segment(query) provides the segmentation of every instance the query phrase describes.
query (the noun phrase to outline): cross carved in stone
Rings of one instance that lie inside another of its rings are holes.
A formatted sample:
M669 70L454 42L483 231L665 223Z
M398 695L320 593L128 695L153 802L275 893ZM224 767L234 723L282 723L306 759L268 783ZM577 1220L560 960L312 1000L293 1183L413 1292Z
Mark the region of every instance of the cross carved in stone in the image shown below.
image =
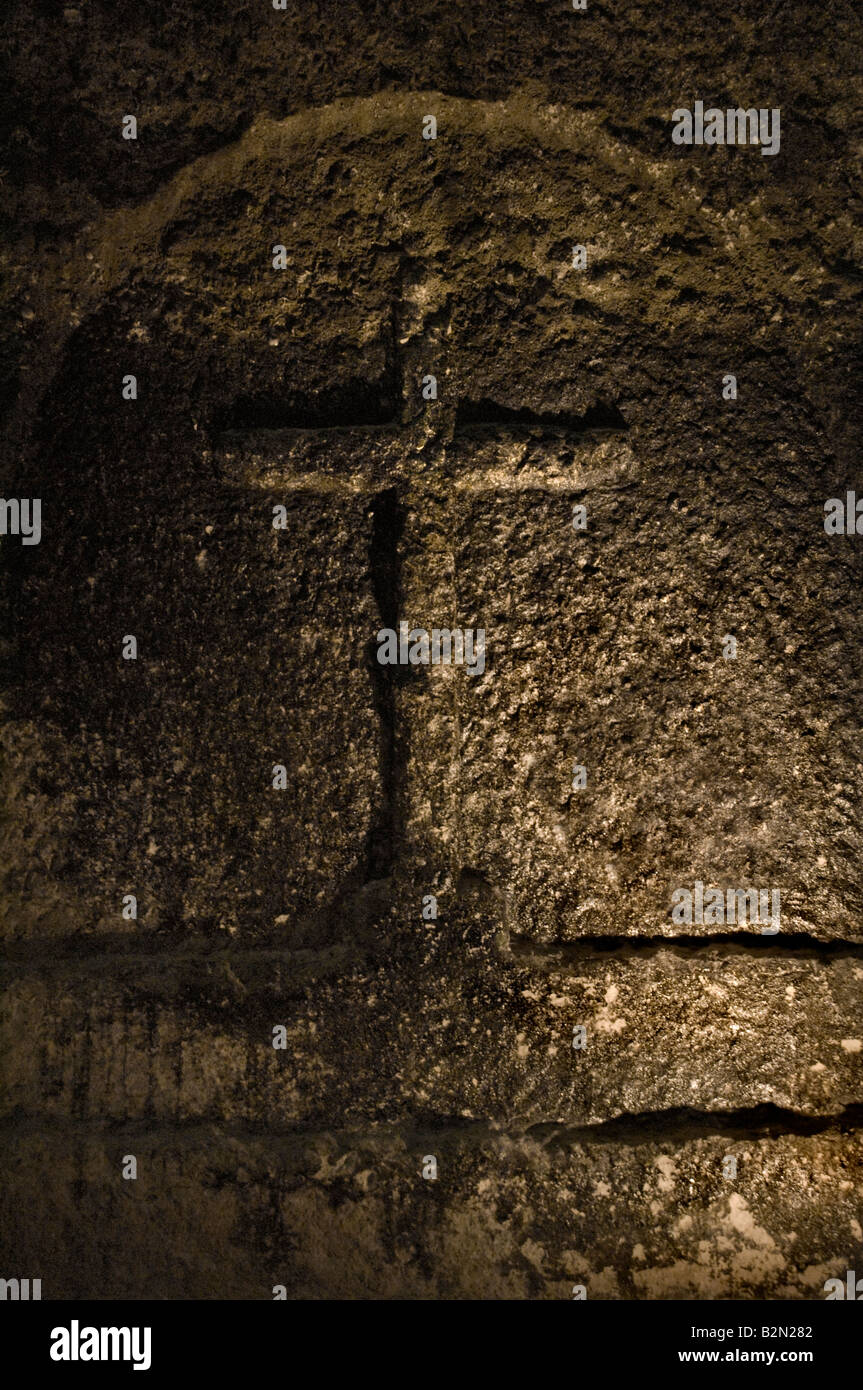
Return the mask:
M375 632L369 632L370 671L381 728L382 806L372 836L368 880L409 874L432 890L463 869L458 846L459 690L462 681L489 679L494 666L494 634L482 615L460 611L455 558L460 528L459 499L466 494L488 494L506 506L507 493L536 491L580 495L593 486L625 485L633 463L619 412L598 403L582 415L538 414L485 400L450 403L444 398L423 402L419 373L412 393L403 393L400 419L381 420L350 393L352 419L340 410L338 425L280 420L277 403L262 412L268 428L230 419L212 451L226 480L268 493L275 505L289 492L322 497L367 497L371 518L370 577L382 628L398 629L400 619L414 628L485 628L487 657L486 676L468 676L463 666L392 667L376 662ZM561 546L577 544L573 531L562 529Z

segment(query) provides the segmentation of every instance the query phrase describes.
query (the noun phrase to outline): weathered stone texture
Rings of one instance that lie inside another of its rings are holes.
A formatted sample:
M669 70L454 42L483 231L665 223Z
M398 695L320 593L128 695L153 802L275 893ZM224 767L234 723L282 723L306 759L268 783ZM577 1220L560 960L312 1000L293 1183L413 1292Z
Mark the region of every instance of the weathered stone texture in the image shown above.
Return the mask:
M773 954L750 958L741 952L677 956L669 950L531 971L491 957L482 972L453 966L454 936L422 962L410 951L345 969L343 948L309 961L300 953L273 953L257 960L221 953L209 960L116 961L109 972L67 970L60 978L25 974L8 984L0 1016L6 1076L5 1114L39 1112L53 1120L224 1121L280 1131L287 1127L457 1117L502 1124L595 1124L638 1113L695 1109L715 1115L768 1105L810 1116L839 1117L858 1102L861 1058L860 997L863 957L821 961ZM587 1028L586 1050L572 1048L574 1026ZM273 1048L273 1027L286 1028L285 1048Z
M410 1299L569 1299L575 1284L584 1284L589 1299L819 1298L826 1278L844 1275L860 1242L860 1147L843 1136L744 1140L694 1138L686 1142L580 1145L542 1137L381 1131L377 1135L309 1136L276 1143L203 1132L115 1135L108 1142L74 1136L17 1136L6 1161L13 1188L29 1187L34 1171L52 1176L35 1187L28 1209L0 1196L3 1227L13 1248L26 1248L43 1281L43 1298L102 1297L109 1278L114 1298L270 1298L279 1283L291 1298ZM138 1155L140 1176L135 1184L116 1181L120 1159L129 1152ZM421 1180L422 1158L432 1152L439 1158L438 1182ZM738 1182L721 1177L723 1157L738 1157Z
M8 292L0 317L5 494L43 497L43 542L30 550L3 539L2 608L2 1122L12 1155L0 1182L1 1258L44 1278L45 1297L268 1297L279 1282L295 1297L565 1298L583 1281L591 1298L817 1298L861 1238L861 643L857 618L863 540L824 535L823 502L860 482L859 92L848 71L861 26L842 6L743 7L728 25L688 7L530 3L312 6L154 4L125 13L91 0L60 20L24 0L7 6L10 223L3 226ZM781 154L672 146L670 111L694 99L782 107ZM380 667L374 634L399 623L486 630L486 670ZM670 895L693 884L781 890L781 933L766 939L752 923L674 925ZM119 139L121 112L138 113L139 141ZM119 1178L122 1154L139 1155L138 1182ZM426 1153L441 1160L436 1183L419 1176ZM589 247L588 271L572 269L573 243ZM120 658L124 634L138 636L138 661ZM124 374L138 376L139 400L121 399ZM138 896L138 921L120 916L125 893ZM419 135L427 112L438 116L437 141ZM738 377L738 400L721 399L727 372ZM573 763L587 766L587 788L572 790Z

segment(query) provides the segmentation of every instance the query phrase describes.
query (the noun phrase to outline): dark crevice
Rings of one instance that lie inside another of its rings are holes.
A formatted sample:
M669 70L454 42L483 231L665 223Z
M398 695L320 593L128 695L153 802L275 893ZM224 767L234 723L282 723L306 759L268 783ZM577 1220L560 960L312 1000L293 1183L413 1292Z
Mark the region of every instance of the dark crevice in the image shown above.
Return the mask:
M608 935L582 938L575 941L543 944L521 935L510 937L510 952L512 956L538 966L567 966L614 954L622 958L643 957L665 952L684 958L696 955L732 956L754 954L777 957L798 957L818 959L841 958L863 958L863 942L844 940L821 940L807 933L760 935L753 930L699 935L633 937Z
M401 580L399 547L404 525L404 516L396 488L389 488L377 494L371 501L372 530L369 547L369 562L373 593L383 626L396 630L398 622ZM376 661L376 665L380 671L386 670Z
M380 753L381 802L377 816L368 836L366 874L368 882L390 878L396 853L397 810L406 755L402 736L396 734L395 687L401 667L381 664L377 659L378 643L373 637L368 645L368 660L373 689L374 704L380 725L381 744ZM396 488L391 488L378 493L371 502L372 527L369 548L369 564L372 588L382 627L397 631L401 591L400 546L404 525L404 511Z
M222 959L239 962L268 958L275 960L322 956L325 960L333 950L355 950L355 941L328 942L322 951L302 944L278 945L263 941L259 945L223 947L220 940L196 939L177 945L168 933L137 932L133 933L79 933L46 941L26 939L5 943L0 968L12 971L51 971L54 967L78 970L110 968L113 964L207 962ZM523 936L510 937L506 955L531 967L552 969L583 964L595 960L645 958L665 952L683 959L714 956L719 958L753 954L775 958L830 959L863 959L863 943L841 940L821 941L805 934L785 937L762 937L739 932L704 936L635 938L619 936L584 938L576 942L541 945ZM506 895L494 887L482 873L467 868L460 876L456 895L463 900L476 899L506 920L508 905ZM375 872L366 882L388 877ZM392 771L393 784L399 780Z
M635 1145L653 1142L677 1142L719 1135L731 1139L777 1138L784 1135L805 1137L830 1131L847 1132L863 1129L863 1104L854 1104L833 1115L809 1115L765 1102L758 1106L722 1111L703 1111L687 1107L622 1114L602 1122L581 1126L555 1122L532 1125L526 1131L526 1136L546 1141L551 1146L583 1142Z
M456 432L480 431L506 427L526 429L532 431L573 434L606 431L624 432L628 427L619 407L598 402L591 406L582 414L559 412L546 412L538 413L526 408L510 408L487 398L479 401L461 401L456 412Z
M408 1117L383 1124L349 1126L312 1124L281 1128L269 1122L236 1121L213 1124L204 1119L162 1120L150 1116L118 1121L27 1111L19 1107L0 1119L0 1135L56 1134L65 1140L127 1136L158 1145L168 1135L209 1146L218 1141L253 1139L276 1145L296 1145L300 1151L310 1138L320 1135L343 1137L354 1149L363 1143L395 1138L410 1145L433 1139L456 1144L533 1143L552 1151L576 1145L613 1144L628 1147L682 1143L716 1137L747 1142L829 1134L851 1134L863 1129L863 1104L853 1104L832 1115L809 1115L769 1104L713 1112L684 1107L618 1115L605 1121L582 1125L556 1120L503 1124L455 1115Z

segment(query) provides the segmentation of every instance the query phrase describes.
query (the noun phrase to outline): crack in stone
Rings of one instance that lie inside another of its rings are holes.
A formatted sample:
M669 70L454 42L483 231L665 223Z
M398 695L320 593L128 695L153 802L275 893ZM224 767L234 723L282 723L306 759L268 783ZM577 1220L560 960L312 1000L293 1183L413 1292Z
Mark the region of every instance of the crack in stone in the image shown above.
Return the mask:
M331 1137L357 1146L395 1139L408 1144L429 1140L462 1142L474 1146L501 1140L537 1144L545 1149L612 1144L628 1147L686 1142L714 1137L756 1142L791 1137L810 1137L829 1133L850 1134L863 1130L863 1103L850 1104L835 1114L809 1115L769 1103L723 1111L707 1111L683 1107L653 1111L621 1113L606 1120L580 1125L557 1119L499 1126L482 1119L454 1116L409 1117L377 1126L350 1127L313 1125L284 1128L246 1122L215 1125L196 1118L184 1121L72 1119L18 1109L0 1119L0 1135L57 1134L72 1138L113 1139L137 1137L156 1142L168 1134L184 1140L261 1141L279 1145L302 1144Z
M537 969L566 969L613 955L619 959L643 958L665 953L681 959L709 956L723 957L756 955L782 958L797 957L816 959L863 959L863 941L840 939L822 940L808 933L766 935L737 931L709 935L643 936L608 935L582 938L567 942L540 943L521 935L511 936L507 953L515 960Z
M678 1142L712 1136L745 1139L816 1135L834 1130L845 1133L863 1129L863 1104L852 1103L833 1115L809 1115L769 1103L763 1103L752 1107L741 1107L726 1111L707 1111L686 1107L654 1111L624 1113L594 1124L574 1126L559 1122L546 1122L531 1126L526 1132L529 1136L547 1138L553 1145L585 1142L636 1145L648 1142Z
M395 682L404 676L404 668L382 665L377 659L376 641L373 636L368 643L367 658L372 683L374 702L380 725L380 759L381 801L373 824L368 833L366 856L366 881L371 882L392 877L397 857L398 809L404 782L407 754L405 730L397 732ZM372 529L369 547L369 561L372 586L382 626L397 631L401 599L401 573L400 550L406 514L396 488L392 486L375 495L371 503Z
M333 942L322 948L264 945L249 947L210 945L206 942L185 943L178 947L160 937L148 940L140 935L112 934L82 937L77 935L44 941L8 942L0 969L10 975L31 972L74 972L137 964L289 961L313 968L339 967L363 960L371 953L353 941ZM782 959L795 958L821 960L863 959L863 942L842 939L822 940L804 932L781 938L731 931L707 936L599 936L566 942L540 943L521 935L512 936L499 952L505 963L540 970L566 970L613 957L618 960L644 959L664 954L680 959L725 958L755 956ZM477 896L506 923L509 908L505 895L482 874L465 865L458 882L457 897ZM368 881L375 882L388 876L377 872Z

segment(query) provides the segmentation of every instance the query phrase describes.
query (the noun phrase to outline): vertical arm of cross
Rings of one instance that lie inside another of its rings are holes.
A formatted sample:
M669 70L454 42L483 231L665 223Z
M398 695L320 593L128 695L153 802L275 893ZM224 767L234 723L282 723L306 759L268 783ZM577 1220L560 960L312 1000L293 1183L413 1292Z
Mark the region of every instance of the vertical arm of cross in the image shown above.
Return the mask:
M457 672L452 669L382 665L377 659L377 631L394 628L403 644L403 628L456 626L450 538L441 516L440 500L412 477L411 434L399 426L272 430L226 434L212 453L226 482L266 493L276 505L290 494L308 494L310 498L367 498L369 522L369 581L379 613L379 626L360 636L368 654L374 700L380 722L381 803L372 829L367 878L405 877L431 889L451 874L457 788Z
M438 629L463 630L466 616L459 608L455 553L466 494L505 495L516 491L579 492L594 485L620 487L631 485L632 457L624 437L616 433L575 439L565 430L554 436L523 428L513 430L497 424L457 434L444 450L420 448L408 428L359 426L353 428L270 430L225 436L218 451L219 468L227 481L266 493L276 502L290 494L369 499L369 581L378 606L380 629L397 629L403 651L403 636ZM382 666L377 661L376 630L363 635L380 725L381 804L371 836L367 878L405 877L432 890L462 868L459 845L459 801L460 689L472 678L463 666L441 664Z

